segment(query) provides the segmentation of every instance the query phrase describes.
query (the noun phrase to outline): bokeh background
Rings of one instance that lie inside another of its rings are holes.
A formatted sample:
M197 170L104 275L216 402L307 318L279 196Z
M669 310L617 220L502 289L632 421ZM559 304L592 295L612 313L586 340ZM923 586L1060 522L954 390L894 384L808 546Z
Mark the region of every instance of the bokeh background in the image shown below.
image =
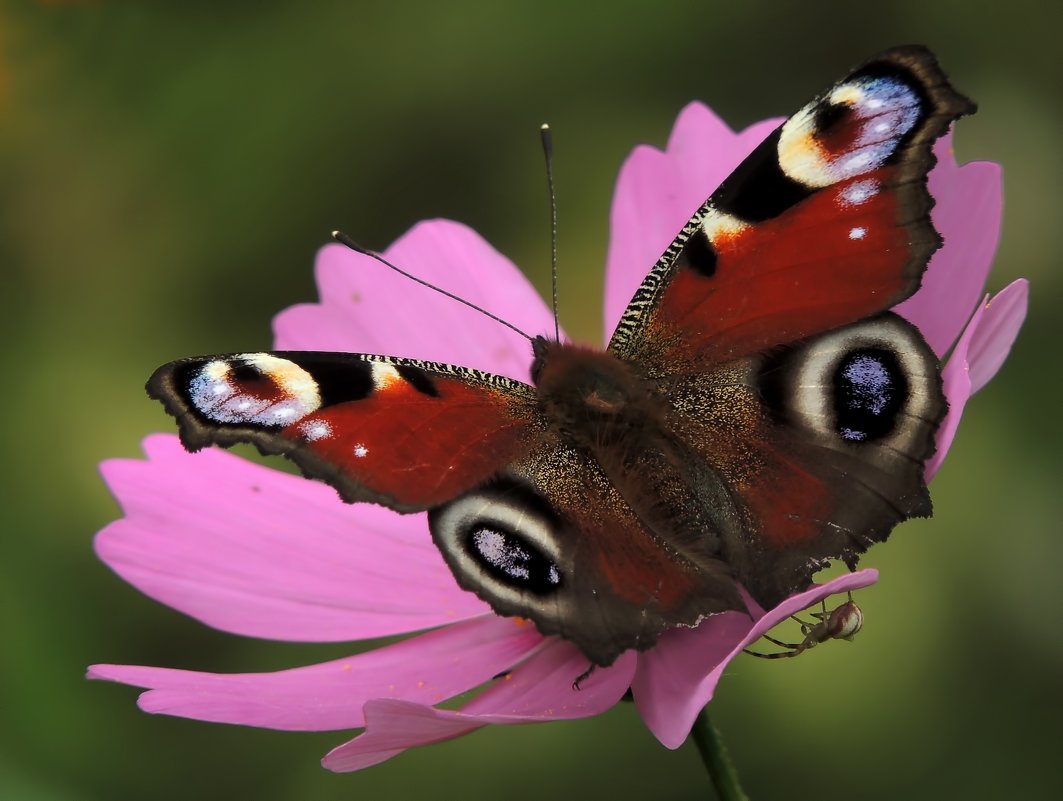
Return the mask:
M548 228L537 126L548 119L555 130L564 323L578 337L597 338L608 206L618 165L636 142L664 143L677 111L692 98L707 101L736 127L793 110L855 63L889 45L920 41L933 47L958 87L980 103L980 114L962 122L954 143L961 160L990 159L1005 164L1007 217L991 288L1025 275L1033 281L1031 313L1010 363L970 407L949 460L934 484L936 518L907 524L865 561L883 569L881 584L859 594L868 625L854 644L830 644L793 661L736 660L713 706L753 798L896 799L1059 797L1062 682L1059 396L1061 201L1058 14L1048 2L916 2L481 2L130 3L53 1L0 3L0 332L4 342L0 570L0 799L146 799L542 798L706 798L712 795L693 747L667 752L644 728L629 704L584 722L490 729L353 775L329 775L317 759L348 733L284 734L148 716L135 709L133 689L83 681L83 666L98 660L241 672L276 669L344 655L351 647L262 642L216 633L139 595L94 559L90 538L118 512L95 468L102 458L137 455L144 435L173 426L141 388L154 366L183 354L268 348L270 316L287 305L313 299L312 258L335 226L380 249L420 218L444 216L470 223L547 289Z

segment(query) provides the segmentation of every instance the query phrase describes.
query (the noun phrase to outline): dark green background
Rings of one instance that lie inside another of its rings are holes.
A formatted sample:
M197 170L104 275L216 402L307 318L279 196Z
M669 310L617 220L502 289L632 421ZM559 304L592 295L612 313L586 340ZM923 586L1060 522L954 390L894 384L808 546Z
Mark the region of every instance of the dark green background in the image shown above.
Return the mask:
M991 286L1025 275L1033 280L1031 315L1010 363L970 408L950 459L934 484L937 518L907 524L866 560L884 571L882 583L858 596L868 622L861 636L785 662L735 661L723 681L714 710L752 797L833 799L1054 798L1059 793L1061 684L1060 395L1060 22L1047 2L732 3L494 3L451 0L443 3L3 3L0 9L0 333L3 337L0 616L0 797L7 799L174 799L587 798L706 798L711 794L693 749L669 752L657 744L627 704L588 722L494 729L406 755L360 774L335 776L317 767L319 756L348 735L275 733L143 715L129 688L83 681L83 666L94 661L150 663L223 671L264 671L339 656L351 649L253 641L214 632L140 596L93 558L90 537L117 512L95 469L101 458L137 455L143 435L172 425L140 387L157 364L186 354L265 348L274 312L313 297L312 257L334 226L380 248L420 218L441 215L468 222L546 287L547 215L537 128L546 119L555 127L564 321L572 333L597 337L608 206L620 161L638 141L662 145L678 110L694 97L710 103L735 126L791 111L851 66L888 45L916 41L933 46L956 84L983 109L961 125L955 144L961 158L1002 161L1006 179L1006 227Z

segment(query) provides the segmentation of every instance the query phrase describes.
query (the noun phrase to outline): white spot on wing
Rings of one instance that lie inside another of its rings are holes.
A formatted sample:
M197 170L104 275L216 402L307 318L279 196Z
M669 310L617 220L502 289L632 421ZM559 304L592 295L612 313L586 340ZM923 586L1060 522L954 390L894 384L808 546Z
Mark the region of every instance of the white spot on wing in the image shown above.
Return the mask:
M866 201L877 194L879 188L877 182L870 180L865 180L861 181L857 181L845 187L840 194L840 199L844 205L858 205Z
M847 172L855 173L867 165L871 162L871 155L865 152L854 155L850 158L842 165L844 170Z
M366 457L369 451L367 447L362 443L358 443L353 447L353 452L354 456L358 458L362 458Z
M867 233L866 228L862 227L855 227L849 230L849 239L856 240L863 239Z
M328 422L321 420L310 420L300 426L300 430L305 439L312 442L331 437L333 433L332 429Z

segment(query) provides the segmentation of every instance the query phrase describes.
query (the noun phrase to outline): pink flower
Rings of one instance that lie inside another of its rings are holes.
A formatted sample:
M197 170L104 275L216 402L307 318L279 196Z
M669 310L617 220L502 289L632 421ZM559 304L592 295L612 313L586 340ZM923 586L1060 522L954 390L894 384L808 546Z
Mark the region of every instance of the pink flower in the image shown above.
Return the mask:
M271 470L217 449L188 455L173 436L155 434L144 443L148 459L105 462L104 475L125 514L98 534L95 547L106 564L143 592L216 628L249 636L300 641L348 641L428 630L400 642L333 662L265 674L222 675L152 667L95 665L88 675L145 688L138 705L149 712L286 730L367 729L327 754L322 763L329 769L349 772L377 763L411 747L452 738L489 724L538 722L595 715L613 706L629 689L646 724L666 747L679 747L731 659L786 617L829 596L873 584L878 572L867 568L801 592L770 611L730 612L708 618L698 628L670 630L650 651L625 653L610 667L596 669L575 691L571 685L589 664L572 643L540 635L530 622L496 616L485 603L458 587L433 544L423 516L400 516L377 506L344 504L324 485ZM1027 283L1018 280L990 300L980 298L998 237L1001 204L999 167L984 162L957 167L945 142L930 182L938 204L932 214L948 245L934 256L921 290L898 309L921 328L939 355L956 343L944 374L951 409L939 435L939 451L926 470L932 476L946 453L966 402L1002 365L1025 315ZM289 308L275 319L276 348L386 353L459 364L526 380L530 356L526 340L458 304L426 291L337 244L321 249L316 266L321 302ZM735 135L705 106L691 103L678 118L666 152L638 147L623 166L614 199L606 284L606 328L610 332L639 282L692 211L778 121L768 120ZM419 224L388 249L387 258L533 332L553 330L550 313L520 272L469 228L441 219ZM457 711L435 708L440 702L485 684L487 688Z

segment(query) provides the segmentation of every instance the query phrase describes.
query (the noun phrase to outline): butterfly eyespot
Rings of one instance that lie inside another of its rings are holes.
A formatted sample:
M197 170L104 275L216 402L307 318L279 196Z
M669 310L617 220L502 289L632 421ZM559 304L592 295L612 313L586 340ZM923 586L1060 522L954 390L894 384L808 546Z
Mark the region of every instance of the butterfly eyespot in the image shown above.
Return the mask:
M798 421L821 437L852 446L888 441L893 447L902 447L914 435L919 420L934 416L938 382L936 360L913 327L895 315L889 314L868 321L854 324L808 340L799 348L782 352L767 360L761 368L760 387L771 409L782 420Z
M522 487L504 486L475 491L431 512L429 516L430 528L445 557L460 579L465 578L476 591L491 601L515 601L525 594L546 595L557 591L564 583L555 519L542 498Z
M907 381L895 355L889 351L877 347L850 353L838 365L833 376L834 396L834 411L840 436L847 441L861 442L882 437L890 433L895 425L898 414L908 396Z
M915 88L901 75L862 75L836 86L830 93L807 105L784 124L780 132L778 147L779 166L789 178L808 187L821 188L865 174L882 166L894 153L904 137L908 135L924 116L923 104Z
M266 353L252 353L224 359L216 359L193 365L186 379L187 396L190 404L198 413L212 421L225 424L282 427L302 418L321 407L321 399L317 383L308 372L293 362Z

